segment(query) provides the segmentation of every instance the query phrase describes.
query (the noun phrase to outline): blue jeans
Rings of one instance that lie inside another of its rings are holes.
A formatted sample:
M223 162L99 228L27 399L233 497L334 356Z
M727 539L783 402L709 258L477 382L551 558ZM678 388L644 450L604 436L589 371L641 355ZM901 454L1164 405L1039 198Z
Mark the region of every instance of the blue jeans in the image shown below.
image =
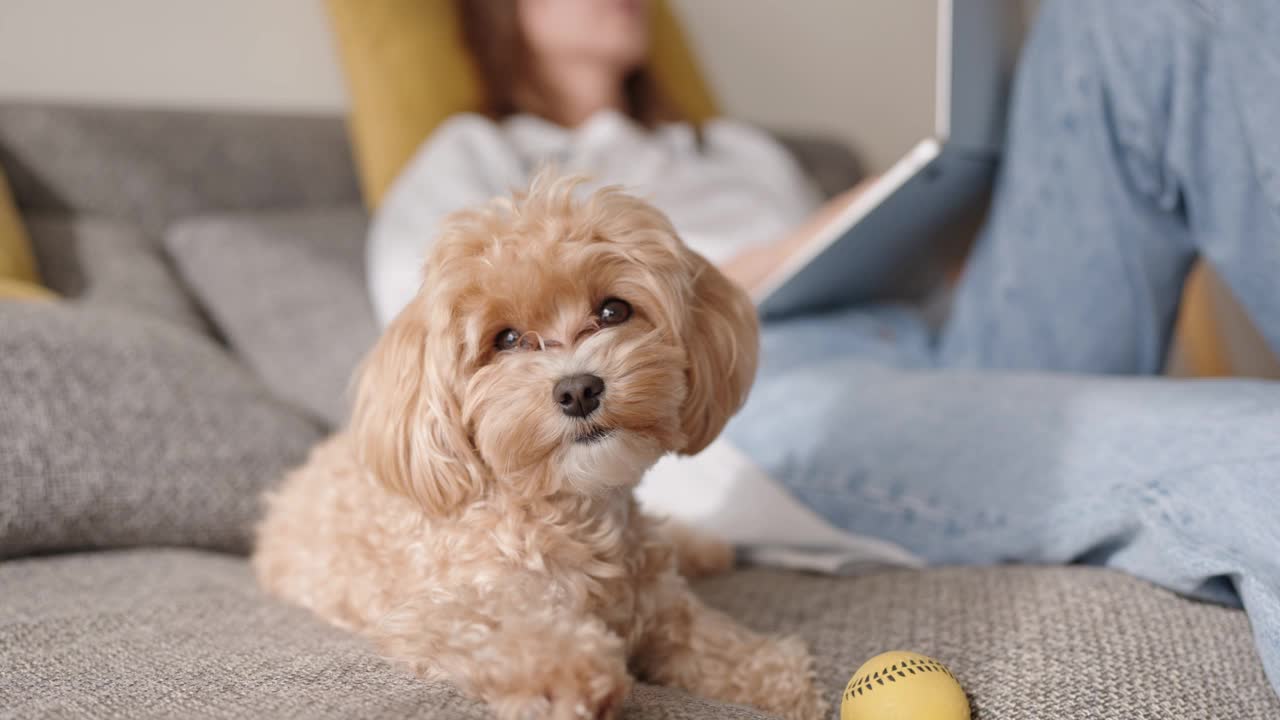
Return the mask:
M752 398L727 431L729 439L806 504L839 528L889 539L936 563L1085 562L1118 568L1180 592L1247 608L1270 682L1280 689L1280 383L1243 380L1183 381L1146 377L1162 370L1183 281L1195 256L1211 260L1274 348L1280 349L1280 7L1268 0L1046 0L1020 63L1011 109L1010 136L991 214L955 296L952 315L940 332L933 332L911 308L876 306L770 324L763 331L763 366Z

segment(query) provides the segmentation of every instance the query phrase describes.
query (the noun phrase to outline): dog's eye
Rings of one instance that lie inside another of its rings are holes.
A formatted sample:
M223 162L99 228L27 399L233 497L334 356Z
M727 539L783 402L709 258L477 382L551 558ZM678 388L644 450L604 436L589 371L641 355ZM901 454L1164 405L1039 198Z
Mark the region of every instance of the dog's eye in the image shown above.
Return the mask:
M607 326L620 324L628 320L632 314L632 308L629 303L618 298L609 298L602 303L599 312L599 318L602 324Z
M497 333L494 340L495 348L500 351L516 349L519 346L521 338L521 334L513 328L506 328Z

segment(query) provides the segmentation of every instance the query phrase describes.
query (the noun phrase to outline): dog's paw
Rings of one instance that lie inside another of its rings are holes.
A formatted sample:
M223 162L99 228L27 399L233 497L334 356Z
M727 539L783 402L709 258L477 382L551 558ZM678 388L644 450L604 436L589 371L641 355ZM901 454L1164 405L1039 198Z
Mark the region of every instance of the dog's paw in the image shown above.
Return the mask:
M501 720L612 720L618 717L624 700L630 690L631 680L624 663L613 657L578 656L551 659L534 674L513 685L502 695L492 698L490 703Z
M727 572L733 568L735 561L734 550L731 545L715 537L693 529L674 521L667 521L666 528L667 536L674 546L678 574L690 579L694 579L712 576Z
M804 643L796 637L772 640L762 645L740 668L745 686L751 688L750 704L779 715L787 720L817 720L826 716L829 705L817 688L812 660Z

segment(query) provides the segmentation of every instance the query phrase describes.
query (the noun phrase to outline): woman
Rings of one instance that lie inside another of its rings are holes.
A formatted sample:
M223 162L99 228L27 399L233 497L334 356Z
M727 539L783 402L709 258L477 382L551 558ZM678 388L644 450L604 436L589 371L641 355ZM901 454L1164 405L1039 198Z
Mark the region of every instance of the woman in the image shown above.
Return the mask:
M764 327L762 369L753 397L697 471L733 468L753 487L779 482L787 492L769 496L770 525L785 511L800 522L826 520L790 539L837 544L831 526L891 540L930 562L1091 562L1116 567L1188 594L1246 606L1273 686L1280 682L1280 423L1280 383L1104 378L1097 375L1154 375L1163 368L1182 282L1197 254L1211 259L1274 348L1280 349L1280 126L1280 12L1266 4L1216 0L1046 0L1019 64L1005 158L990 216L955 294L951 316L935 334L908 308L859 308ZM765 135L719 120L701 129L660 124L671 116L644 76L645 14L639 3L580 0L517 0L514 4L466 2L470 42L491 92L491 119L458 119L430 140L388 196L370 243L371 283L383 322L411 295L422 243L442 213L522 184L539 159L558 159L563 167L648 191L690 243L748 286L806 232L818 205L793 164Z

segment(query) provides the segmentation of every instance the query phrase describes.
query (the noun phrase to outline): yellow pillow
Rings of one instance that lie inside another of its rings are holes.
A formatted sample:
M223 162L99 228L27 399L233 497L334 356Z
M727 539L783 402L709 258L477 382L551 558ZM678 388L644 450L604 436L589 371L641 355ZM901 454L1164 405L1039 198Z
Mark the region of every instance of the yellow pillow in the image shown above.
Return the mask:
M57 297L55 293L35 283L11 278L0 278L0 301L9 299L34 300L54 299Z
M482 102L479 81L463 42L454 0L326 0L346 78L351 104L349 121L353 147L366 203L373 208L415 150L445 118L456 113L477 110ZM675 18L664 1L655 2L652 30L652 65L656 79L682 113L697 123L716 114L714 101Z
M1218 377L1231 375L1230 363L1219 335L1209 297L1207 273L1204 262L1197 262L1185 282L1175 329L1175 344L1184 362L1184 373L1196 377Z
M39 279L29 239L22 224L20 216L13 202L5 176L0 172L0 298L52 296L48 291L39 286Z

